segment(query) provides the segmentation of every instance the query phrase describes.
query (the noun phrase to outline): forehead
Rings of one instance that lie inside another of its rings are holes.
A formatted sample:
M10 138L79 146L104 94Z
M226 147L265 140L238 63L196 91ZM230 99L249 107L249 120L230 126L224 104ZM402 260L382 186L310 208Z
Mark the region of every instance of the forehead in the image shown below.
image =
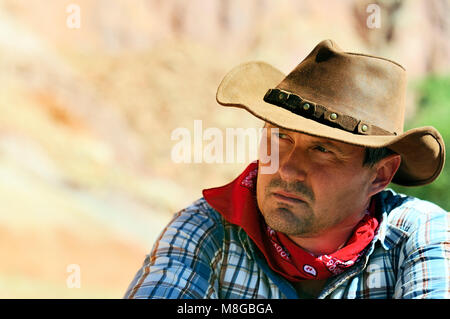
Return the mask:
M313 142L320 142L321 144L330 145L335 147L339 149L340 151L345 152L360 151L364 149L364 147L350 144L342 142L327 138L321 137L316 136L305 133L295 131L282 128L267 122L266 122L264 127L269 128L278 128L279 132L291 135L293 137L300 136L305 137L309 140Z

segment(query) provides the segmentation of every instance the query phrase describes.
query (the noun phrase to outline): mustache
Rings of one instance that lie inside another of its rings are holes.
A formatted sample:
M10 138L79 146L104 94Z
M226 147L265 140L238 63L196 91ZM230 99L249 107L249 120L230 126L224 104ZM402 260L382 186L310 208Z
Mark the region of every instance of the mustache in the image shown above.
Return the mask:
M266 188L266 192L269 193L270 189L275 188L280 188L284 191L288 193L297 194L300 196L306 197L308 199L312 202L316 201L315 200L315 197L313 191L307 186L304 183L300 182L295 182L289 183L279 178L273 178L267 186Z

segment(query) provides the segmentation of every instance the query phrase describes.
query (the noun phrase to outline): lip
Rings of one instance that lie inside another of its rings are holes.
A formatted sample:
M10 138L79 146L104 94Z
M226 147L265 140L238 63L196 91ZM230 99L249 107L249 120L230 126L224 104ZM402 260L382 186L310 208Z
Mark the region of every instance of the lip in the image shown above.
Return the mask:
M294 203L305 203L306 201L301 197L297 195L296 195L281 191L274 191L272 194L278 199L289 202Z

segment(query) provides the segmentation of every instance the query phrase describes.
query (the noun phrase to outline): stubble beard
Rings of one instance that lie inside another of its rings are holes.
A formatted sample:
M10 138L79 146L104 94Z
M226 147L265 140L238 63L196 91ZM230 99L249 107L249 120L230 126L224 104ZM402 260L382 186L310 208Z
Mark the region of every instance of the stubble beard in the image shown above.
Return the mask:
M261 212L265 220L266 224L275 230L290 236L310 236L316 234L318 230L315 217L310 207L301 208L302 212L292 206L284 204L285 203L274 202L271 207L266 208Z

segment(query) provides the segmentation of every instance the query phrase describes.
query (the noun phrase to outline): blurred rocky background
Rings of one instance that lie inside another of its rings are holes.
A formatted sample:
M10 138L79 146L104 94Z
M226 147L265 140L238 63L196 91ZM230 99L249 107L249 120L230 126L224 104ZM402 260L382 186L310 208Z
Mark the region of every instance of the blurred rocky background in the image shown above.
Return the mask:
M203 128L261 127L261 123L242 110L219 107L215 101L215 91L224 74L237 64L250 60L265 60L285 72L291 71L322 39L333 39L345 50L385 56L401 63L407 69L410 81L407 115L409 125L434 125L448 137L450 101L450 3L445 0L376 1L336 0L303 1L299 0L73 0L0 0L0 261L0 298L121 298L159 233L175 212L200 197L202 189L228 183L245 167L246 163L224 164L191 163L178 165L171 160L172 132L181 126L193 132L193 120L202 119ZM433 188L405 189L436 201L448 210L449 173L447 169ZM368 10L371 3L379 7L380 27L372 27L375 11ZM74 277L70 265L79 265L79 288L71 286Z

